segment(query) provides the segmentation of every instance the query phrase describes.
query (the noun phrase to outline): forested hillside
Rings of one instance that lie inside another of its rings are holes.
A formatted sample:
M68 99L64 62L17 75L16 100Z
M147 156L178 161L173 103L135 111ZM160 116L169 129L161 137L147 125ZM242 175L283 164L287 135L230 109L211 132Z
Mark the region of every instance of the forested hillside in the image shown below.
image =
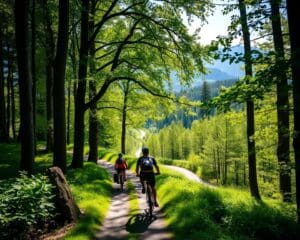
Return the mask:
M208 101L213 98L219 95L221 89L232 86L238 79L226 79L227 75L221 72L217 72L217 74L214 74L215 79L219 78L220 79L224 78L227 80L215 80L213 79L201 81L198 86L191 87L185 88L176 94L179 97L185 97L190 100L195 102ZM151 128L160 129L173 123L174 122L181 122L185 128L190 128L193 121L196 120L201 119L207 116L211 116L216 114L215 108L208 109L204 109L197 107L192 107L184 110L180 107L174 111L174 113L170 114L162 120L154 120L148 119L146 126L146 128ZM236 106L235 109L239 109L239 106Z

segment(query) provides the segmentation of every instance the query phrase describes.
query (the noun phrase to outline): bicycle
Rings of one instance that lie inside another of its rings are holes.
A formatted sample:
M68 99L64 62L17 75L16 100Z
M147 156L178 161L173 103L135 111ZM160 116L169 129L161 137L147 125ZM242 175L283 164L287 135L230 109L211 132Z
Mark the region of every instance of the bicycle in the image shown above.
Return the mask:
M120 184L120 188L122 192L124 189L124 183L125 179L123 174L121 170L118 174L118 183Z
M146 200L148 207L149 208L145 210L147 215L149 215L151 218L153 215L154 206L154 202L152 188L147 180L145 182L145 186Z
M153 211L155 206L155 200L153 196L153 193L152 188L149 181L147 180L144 181L145 187L146 202L148 206L148 209L145 210L146 214L149 215L150 219L153 215ZM159 173L155 173L155 175L159 175Z
M113 179L115 183L120 184L120 187L123 192L124 187L124 183L126 180L124 174L125 173L119 170L117 172L113 174Z

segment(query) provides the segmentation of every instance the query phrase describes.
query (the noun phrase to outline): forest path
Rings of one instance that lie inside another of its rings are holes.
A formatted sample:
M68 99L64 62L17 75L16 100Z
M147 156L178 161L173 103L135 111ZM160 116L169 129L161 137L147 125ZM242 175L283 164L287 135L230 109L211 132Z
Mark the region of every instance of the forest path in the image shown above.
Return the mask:
M145 214L145 210L147 207L144 194L141 194L141 186L138 178L133 174L128 171L126 173L128 181L130 181L134 186L137 193L139 209L137 212L130 211L129 202L129 196L126 186L123 192L121 192L119 184L113 183L114 192L110 207L100 230L96 234L95 239L100 240L128 239L155 240L163 240L172 239L172 234L167 230L163 215L159 208L154 209L154 215L151 219ZM98 164L109 172L112 177L115 172L112 164L104 160L98 160Z
M181 167L170 165L163 165L166 167L172 170L174 170L182 174L187 178L189 179L205 185L211 187L215 187L215 186L203 180L197 175L191 171Z

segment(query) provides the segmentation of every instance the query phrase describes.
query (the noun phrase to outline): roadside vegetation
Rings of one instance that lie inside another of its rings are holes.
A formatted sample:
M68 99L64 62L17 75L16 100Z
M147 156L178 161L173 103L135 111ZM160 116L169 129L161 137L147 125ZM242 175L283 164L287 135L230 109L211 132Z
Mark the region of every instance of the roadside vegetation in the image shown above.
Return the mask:
M0 236L3 237L10 233L9 237L14 236L37 236L46 233L41 230L46 230L45 225L51 225L48 230L53 231L55 227L60 227L54 224L53 219L55 215L51 191L51 186L44 174L46 169L52 166L52 154L41 154L36 157L35 173L33 178L28 178L23 174L19 175L16 166L19 161L18 157L20 149L19 145L15 144L0 144L0 157L1 155L0 168L1 183L0 192ZM71 189L74 198L83 214L79 221L67 236L66 239L75 239L88 240L95 234L104 218L109 207L112 190L112 184L110 175L104 170L93 163L85 162L83 169L69 170L66 177ZM2 162L2 158L7 160ZM70 162L70 156L67 161Z

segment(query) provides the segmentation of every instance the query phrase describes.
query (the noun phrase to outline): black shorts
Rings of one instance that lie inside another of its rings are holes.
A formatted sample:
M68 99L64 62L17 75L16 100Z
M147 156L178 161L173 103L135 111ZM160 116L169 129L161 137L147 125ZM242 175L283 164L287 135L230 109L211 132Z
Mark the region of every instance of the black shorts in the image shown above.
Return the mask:
M155 185L155 177L154 172L142 172L141 171L140 176L141 181L148 181L151 187L154 187Z
M117 169L117 173L120 174L121 173L125 173L125 169Z

